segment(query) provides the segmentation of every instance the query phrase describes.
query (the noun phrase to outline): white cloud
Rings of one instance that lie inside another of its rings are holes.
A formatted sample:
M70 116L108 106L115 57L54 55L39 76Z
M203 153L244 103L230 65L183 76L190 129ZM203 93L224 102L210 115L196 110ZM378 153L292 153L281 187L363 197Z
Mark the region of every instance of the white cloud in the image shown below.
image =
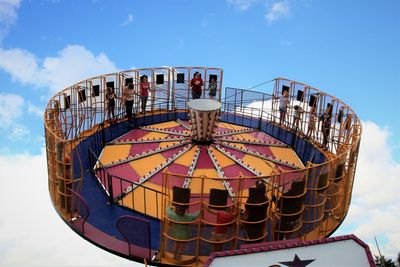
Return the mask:
M0 128L7 128L14 124L17 119L23 114L24 103L24 99L21 96L9 93L4 93L6 94L1 93L0 96Z
M0 132L5 135L7 139L14 142L19 141L29 141L30 130L24 125L18 123L19 119L23 116L25 107L25 103L24 99L20 96L15 94L9 93L0 93Z
M133 14L129 14L127 19L122 23L119 25L124 26L125 26L131 23L132 22L134 17Z
M39 59L33 54L28 51L21 49L12 49L6 50L0 48L0 68L11 74L13 79L24 84L30 84L36 87L41 87L48 88L53 92L59 91L75 83L87 78L98 75L118 71L114 63L110 61L104 53L94 54L83 46L77 45L68 45L60 51L56 57L46 57L41 65Z
M240 11L244 11L248 9L254 4L258 1L256 0L227 0L229 6L231 6Z
M265 16L265 17L269 23L275 22L276 21L289 15L290 13L290 7L289 2L284 0L285 1L279 1L274 3L269 7Z
M44 110L41 108L35 105L29 101L28 102L28 112L35 115L40 118L43 118L44 114Z
M19 48L7 50L0 48L0 68L7 72L11 74L14 81L17 80L24 84L38 82L38 76L39 72L38 59L33 54L28 51Z
M29 141L30 137L29 139L30 130L24 125L20 124L14 124L9 130L9 132L7 136L8 139L15 142L18 141Z
M19 7L22 0L0 0L0 43L7 34L9 30L10 26L11 26L16 22L17 18L17 12L16 12Z
M352 201L348 215L343 224L336 234L353 233L369 244L372 251L377 255L376 249L373 239L374 234L380 242L380 248L383 254L388 257L395 257L400 247L400 233L398 230L398 220L400 217L400 196L398 193L400 167L400 163L394 160L391 148L388 141L390 134L388 130L380 127L374 122L363 122L363 129L361 145L359 153L358 163L353 191Z
M10 24L15 22L17 18L17 14L16 11L19 7L21 2L21 0L0 0L0 22L2 23L6 23Z
M69 45L59 52L57 57L49 57L45 58L42 69L40 69L45 81L49 82L49 87L53 90L59 90L87 78L98 75L118 71L113 62L111 62L105 54L101 53L96 56L84 47L79 45Z
M2 185L0 189L0 200L3 204L0 216L0 266L141 266L103 251L86 241L70 230L58 216L51 203L48 192L46 158L44 150L40 155L21 154L15 155L0 155L0 164Z

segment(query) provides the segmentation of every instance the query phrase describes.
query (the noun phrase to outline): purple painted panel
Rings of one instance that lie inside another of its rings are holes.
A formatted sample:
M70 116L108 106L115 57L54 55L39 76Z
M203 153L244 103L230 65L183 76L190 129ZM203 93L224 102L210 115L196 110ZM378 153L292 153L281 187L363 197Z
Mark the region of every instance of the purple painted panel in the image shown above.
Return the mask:
M268 146L260 145L255 145L245 144L246 148L254 152L258 152L266 156L274 156L271 150Z
M127 242L118 239L114 237L107 234L100 229L97 228L88 223L87 222L85 231L85 237L93 241L93 242L113 251L126 255L129 255L129 247ZM143 258L147 257L148 253L148 249L138 246L131 244L131 251L133 255L138 257Z
M143 130L139 129L135 129L120 137L115 140L121 141L122 140L136 140L142 137L148 133L148 131Z
M270 136L263 132L259 131L256 131L248 133L257 139L266 142L277 142L281 144L283 144L283 143L276 139Z
M113 198L119 197L126 189L127 187L131 185L131 183L118 179L117 177L111 176L112 182L112 186Z
M180 125L172 127L168 128L164 128L167 130L171 130L184 131L188 131L186 128Z
M240 151L237 151L237 150L225 147L222 148L226 151L229 152L235 156L237 157L235 158L242 159L244 156L246 154Z
M284 186L284 191L290 190L291 184L294 180L298 180L302 178L303 177L303 173L301 172L294 172L290 173L287 173L282 175L282 183Z
M135 182L139 179L139 174L137 174L135 170L128 164L130 163L125 163L119 165L107 168L108 173L111 175L117 176L130 181Z
M201 146L200 148L200 152L196 167L196 169L207 169L214 168L214 165L208 154L206 146Z
M168 167L168 171L172 173L186 175L189 168L189 166L185 166L180 164L175 163L171 163ZM170 187L174 186L178 186L180 187L182 186L184 182L184 178L178 177L171 175L170 175L168 179L169 179L169 183ZM161 186L162 184L162 172L164 169L160 171L161 175L156 174L155 176L151 178L151 182L158 184Z
M225 174L225 176L230 178L237 177L242 173L245 176L255 176L252 173L243 167L236 163L233 165L232 165L222 168L222 169Z
M286 166L287 165L283 165L275 163L277 165L284 171L290 171L294 170L294 168Z
M136 172L129 164L130 163L126 163L124 164L123 164L108 168L107 169L110 175L114 176L119 177L132 182L136 182L138 181L140 177L139 176ZM129 182L123 181L119 179L114 177L112 180L113 190L113 196L115 197L121 195L121 194L130 184Z
M129 154L129 156L135 156L136 154L140 154L140 153L148 151L153 150L159 146L159 143L142 143L138 144L132 144Z
M164 157L168 159L173 157L173 154L179 154L177 153L185 147L183 146L179 146L181 147L173 148L172 148L168 150L161 152L161 153Z
M176 186L181 187L183 186L184 180L184 179L179 177L179 178L173 175L170 175L168 178L168 182L170 187ZM161 170L152 177L151 177L150 181L155 184L162 186L162 174L163 170Z
M189 168L189 166L185 166L180 164L175 163L171 163L168 167L168 171L171 171L169 172L179 174L186 175Z
M161 170L159 171L148 180L149 181L160 186L162 186L162 174L163 170Z

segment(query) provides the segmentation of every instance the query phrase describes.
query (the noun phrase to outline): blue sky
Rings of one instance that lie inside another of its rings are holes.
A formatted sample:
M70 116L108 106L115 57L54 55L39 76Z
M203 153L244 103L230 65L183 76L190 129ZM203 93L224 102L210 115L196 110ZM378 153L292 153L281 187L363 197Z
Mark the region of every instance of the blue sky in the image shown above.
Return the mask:
M399 1L256 1L100 1L40 1L22 1L15 22L9 26L9 32L2 42L2 49L21 48L34 54L40 67L46 57L56 57L60 51L68 45L81 45L95 55L102 53L120 69L139 67L193 65L222 67L225 71L224 85L246 88L278 76L286 77L304 82L337 96L351 105L363 120L372 120L383 126L388 126L396 137L400 134L400 126L399 111L396 106L399 95L396 78L400 75L400 54L396 49L400 47L399 20L396 13L400 8ZM44 108L46 97L37 97L49 94L45 84L35 87L30 81L25 85L11 79L8 72L0 72L1 90L15 93L24 91L25 97L38 107ZM275 3L284 3L282 9L268 20L267 14ZM40 122L26 118L36 132L40 131ZM17 151L26 149L20 144ZM392 139L392 145L399 145Z
M0 0L0 154L5 160L28 154L32 159L43 154L43 109L52 94L82 79L104 73L136 67L179 66L209 66L224 68L224 86L247 88L279 76L303 82L336 96L351 106L365 124L362 150L367 157L360 159L354 202L348 221L340 230L344 233L355 232L368 241L372 232L378 235L387 246L386 253L393 253L389 244L400 244L400 236L378 230L360 210L365 209L385 210L385 214L375 213L370 216L387 216L400 215L400 206L395 204L398 198L370 199L371 206L365 206L364 198L370 198L373 193L376 180L384 181L385 186L392 187L399 184L397 179L400 162L400 112L398 107L400 67L400 19L398 15L400 8L400 1L390 0L379 1L266 0L201 0L146 1L68 0ZM45 174L34 179L47 179ZM387 195L388 191L383 187L382 194Z

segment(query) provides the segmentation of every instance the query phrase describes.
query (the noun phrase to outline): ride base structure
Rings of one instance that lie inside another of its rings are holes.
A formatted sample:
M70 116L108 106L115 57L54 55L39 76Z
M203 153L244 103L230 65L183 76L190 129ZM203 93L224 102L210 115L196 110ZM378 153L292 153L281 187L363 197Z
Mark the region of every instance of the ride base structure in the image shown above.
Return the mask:
M214 253L244 248L250 244L293 239L309 241L328 237L338 228L346 216L350 204L361 135L361 122L351 108L340 100L309 85L284 78L277 78L263 85L257 91L228 87L222 90L223 70L218 68L198 67L164 67L130 70L90 78L64 89L51 98L44 113L49 189L52 202L59 215L69 227L82 237L103 249L125 258L154 265L176 265L203 266ZM133 84L134 92L133 120L127 119L124 91L129 84ZM203 79L201 99L191 99L191 77L198 71ZM140 79L144 75L148 77L150 88L145 113L141 112ZM114 114L110 114L107 89L112 87L115 95ZM217 95L210 100L208 88L211 80L217 81ZM285 90L288 94L288 105L283 117L280 103Z

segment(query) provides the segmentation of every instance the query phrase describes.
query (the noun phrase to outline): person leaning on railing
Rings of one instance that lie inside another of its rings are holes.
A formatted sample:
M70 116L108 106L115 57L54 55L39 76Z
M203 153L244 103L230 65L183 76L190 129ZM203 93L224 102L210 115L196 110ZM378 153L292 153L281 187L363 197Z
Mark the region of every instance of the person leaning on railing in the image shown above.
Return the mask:
M236 208L234 212L233 213L231 207L224 207L222 210L215 207L214 208L212 207L206 206L206 209L211 213L215 215L216 215L216 223L220 225L215 226L212 232L212 240L217 242L221 242L227 239L227 236L228 228L232 227L232 223L234 222L236 215ZM224 245L220 243L215 243L214 245L213 243L213 252L220 251Z
M200 215L200 211L193 213L186 213L187 206L179 205L169 207L165 210L168 218L176 223L172 223L170 230L170 236L175 239L183 240L187 240L191 238L190 224L187 224L196 220ZM175 260L180 260L186 242L180 241L175 240L173 251L174 256L173 256ZM181 224L176 222L183 222Z

